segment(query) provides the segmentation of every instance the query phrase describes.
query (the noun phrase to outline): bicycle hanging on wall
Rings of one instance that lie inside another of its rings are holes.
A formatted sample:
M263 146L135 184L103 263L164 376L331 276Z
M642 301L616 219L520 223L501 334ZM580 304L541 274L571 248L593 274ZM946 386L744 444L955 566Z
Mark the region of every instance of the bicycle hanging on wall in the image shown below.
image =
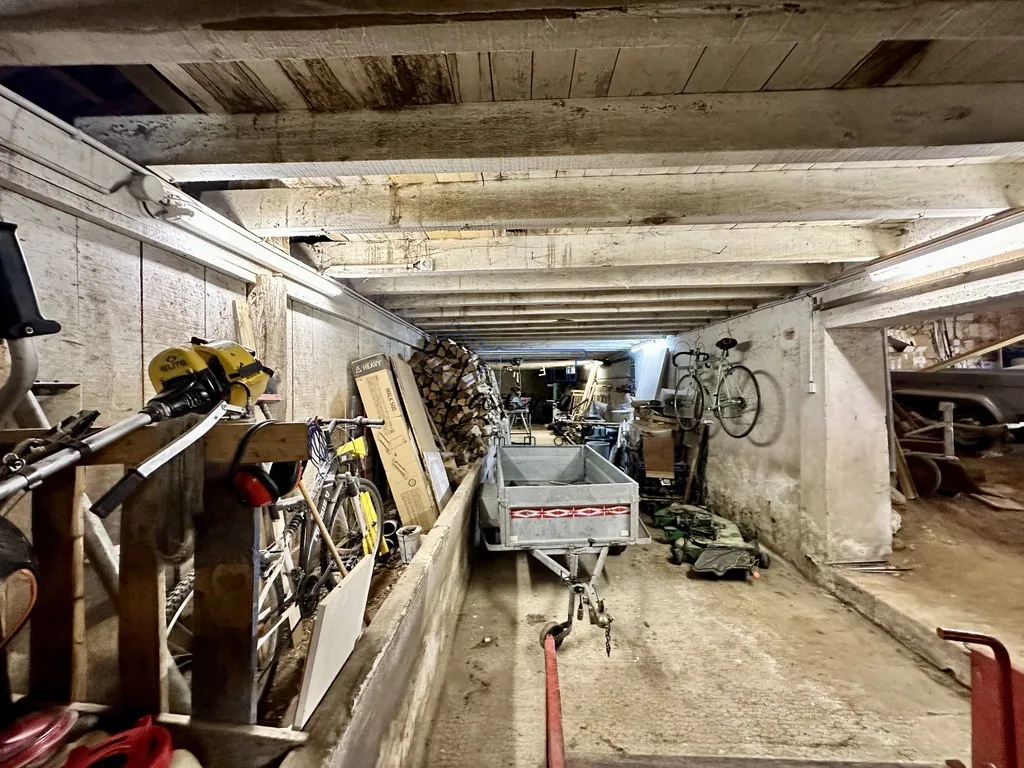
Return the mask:
M725 432L736 439L746 437L754 429L761 411L760 389L755 374L745 366L728 360L729 351L739 344L735 339L726 337L715 343L722 352L716 358L703 351L701 346L678 352L672 358L673 366L683 369L676 382L673 403L677 421L681 429L688 431L694 430L702 423L711 423L707 410L720 422ZM682 367L678 361L682 356L690 356L690 362Z

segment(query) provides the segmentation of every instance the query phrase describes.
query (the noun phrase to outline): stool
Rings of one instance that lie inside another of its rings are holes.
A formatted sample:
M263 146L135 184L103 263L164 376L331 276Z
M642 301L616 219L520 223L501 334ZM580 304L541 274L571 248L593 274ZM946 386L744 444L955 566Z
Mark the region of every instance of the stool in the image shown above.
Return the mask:
M535 445L535 439L532 433L532 421L529 410L510 410L510 420L509 427L510 433L517 429L517 425L526 433L522 440L518 441L513 438L510 443L516 445Z

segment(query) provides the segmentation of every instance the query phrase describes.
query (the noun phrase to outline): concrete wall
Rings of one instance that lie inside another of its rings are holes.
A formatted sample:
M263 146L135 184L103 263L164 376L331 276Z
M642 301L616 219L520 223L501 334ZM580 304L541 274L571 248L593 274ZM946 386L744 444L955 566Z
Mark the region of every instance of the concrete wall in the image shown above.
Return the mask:
M455 630L468 583L472 508L483 468L479 461L463 480L397 584L380 609L306 728L311 734L308 744L287 757L282 768L402 768L421 765L449 655L450 639Z
M710 504L727 517L754 525L765 543L802 568L830 561L876 557L889 551L891 540L885 405L885 362L880 331L871 329L838 329L825 332L807 299L797 299L677 337L672 344L674 352L698 344L716 355L715 341L729 335L742 343L729 356L754 371L761 389L762 409L757 425L747 438L735 439L715 424L712 428L707 475ZM672 369L666 377L666 386L674 387L678 371Z
M145 373L149 358L167 346L187 342L192 336L236 339L233 302L245 299L250 286L246 282L202 266L182 256L126 236L15 193L0 189L0 220L16 223L44 315L61 323L61 334L39 338L40 379L75 382L81 386L40 401L52 420L84 407L101 410L103 424L137 411L154 392ZM407 344L291 299L288 312L290 417L305 419L314 415L343 415L349 410L349 396L355 392L349 362L376 352L410 353ZM396 337L405 330L395 325Z
M809 406L807 357L810 317L806 303L791 303L763 310L727 323L721 323L678 337L673 345L673 352L702 344L708 353L717 354L714 342L728 335L742 342L740 347L729 354L754 372L761 388L762 410L757 426L746 439L731 438L717 424L711 427L710 447L707 471L709 502L725 516L754 525L770 546L794 561L802 556L805 540L813 538L815 527L801 508L801 439L804 407ZM670 368L665 385L674 389L680 371Z

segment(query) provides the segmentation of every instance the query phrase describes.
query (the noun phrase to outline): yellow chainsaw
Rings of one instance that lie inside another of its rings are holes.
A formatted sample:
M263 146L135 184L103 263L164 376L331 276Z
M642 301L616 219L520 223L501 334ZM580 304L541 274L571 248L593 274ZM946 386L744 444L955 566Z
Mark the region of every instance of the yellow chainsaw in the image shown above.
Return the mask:
M51 439L41 438L43 456L34 454L31 461L4 461L8 476L0 481L0 500L20 490L29 490L37 486L46 478L147 425L190 414L206 414L202 421L130 471L92 506L91 512L106 518L151 474L204 436L221 418L244 415L254 401L264 393L272 372L260 363L251 352L231 341L210 341L194 338L188 346L172 347L161 352L152 359L148 369L149 377L157 393L138 414L80 439L55 429Z

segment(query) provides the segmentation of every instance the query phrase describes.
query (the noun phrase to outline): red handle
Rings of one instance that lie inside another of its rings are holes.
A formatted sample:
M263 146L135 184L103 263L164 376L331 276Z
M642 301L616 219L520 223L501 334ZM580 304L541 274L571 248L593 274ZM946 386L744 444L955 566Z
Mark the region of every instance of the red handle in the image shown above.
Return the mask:
M564 737L562 727L562 717L556 657L555 639L550 633L545 640L544 646L545 662L547 741L547 768L565 768L565 758Z

